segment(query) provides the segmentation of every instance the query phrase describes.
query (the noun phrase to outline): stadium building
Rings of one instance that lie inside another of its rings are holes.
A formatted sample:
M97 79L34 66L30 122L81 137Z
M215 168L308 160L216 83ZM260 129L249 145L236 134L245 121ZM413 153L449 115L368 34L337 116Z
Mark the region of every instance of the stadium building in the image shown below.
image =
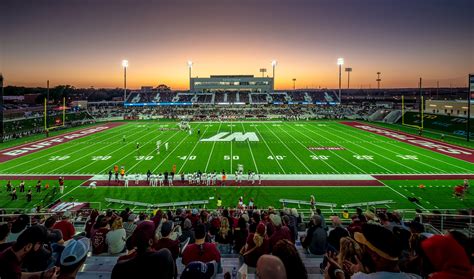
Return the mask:
M206 93L232 91L258 93L269 93L274 91L274 82L272 77L255 77L252 75L212 75L207 78L190 78L190 91L194 93Z

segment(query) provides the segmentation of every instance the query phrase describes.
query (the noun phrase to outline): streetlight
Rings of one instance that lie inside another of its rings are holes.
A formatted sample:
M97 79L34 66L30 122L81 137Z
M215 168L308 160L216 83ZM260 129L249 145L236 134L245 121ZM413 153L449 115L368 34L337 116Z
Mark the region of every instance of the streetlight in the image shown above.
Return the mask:
M271 64L273 69L273 77L272 75L273 81L273 90L275 90L275 68L278 62L276 60L272 60Z
M340 104L342 103L341 96L341 74L342 66L344 63L344 59L342 58L338 58L337 60L337 64L339 67L339 96Z
M347 71L348 77L348 81L347 85L348 83L347 87L349 90L350 86L350 73L352 72L352 68L350 67L346 68L345 69L346 73Z
M292 79L293 83L293 89L295 92L295 86L296 78L294 78Z
M126 79L126 70L129 65L128 60L122 60L122 66L124 70L124 105L126 101L126 90L127 86Z

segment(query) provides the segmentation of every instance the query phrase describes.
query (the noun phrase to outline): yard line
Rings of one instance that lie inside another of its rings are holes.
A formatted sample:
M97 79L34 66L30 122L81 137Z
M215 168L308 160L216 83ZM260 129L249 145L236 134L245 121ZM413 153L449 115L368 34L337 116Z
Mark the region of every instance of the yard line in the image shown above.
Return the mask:
M346 159L335 152L336 151L329 150L330 152L336 156L354 167L363 173L366 173L366 171L365 171L356 165ZM311 138L305 134L299 131L298 129L291 127L293 129L304 136L311 140L313 143L317 143L318 145L322 146L320 143ZM319 136L321 136L326 139L328 139L327 138L321 135Z
M143 162L143 160L139 161L138 161L130 168L129 168L128 172L130 172L139 164ZM163 142L169 142L172 138L180 133L180 131L175 131L175 133L165 141ZM163 135L163 133L161 133L156 137L154 137L152 142L155 141L160 138L161 135ZM146 155L144 156L149 156L155 152L156 152L156 149L151 149L153 150Z
M280 127L280 131L281 130L295 140L295 141L301 145L306 149L306 146L299 141L289 133L285 131L286 130ZM334 172L339 173L340 173L339 171L334 168L334 167L324 160L320 160L324 163L331 168ZM311 154L315 155L313 154L315 154L313 151L309 150ZM285 125L287 126L291 126L292 125ZM294 127L290 127L292 128Z
M197 147L200 142L200 139L198 139L198 140L191 151L190 152L186 158L183 164L180 168L177 173L181 173L182 170L186 164L188 162L189 158L194 151L196 147ZM209 126L207 126L203 133L203 137L204 135L209 128Z
M247 140L248 145L251 155L255 168L257 173L259 173L257 165L253 154L252 149L250 145L250 142ZM245 130L245 128L242 122L241 123L243 130L244 134L246 133Z
M379 180L382 184L390 189L399 195L405 198L406 199L408 199L408 197L398 191L394 189L390 186L386 184L382 181ZM417 203L413 203L417 206L424 210L425 210L427 209Z
M398 145L395 143L404 143L402 142L394 140L393 140L391 141L387 141L386 143L403 149L410 152L413 152L421 156L426 157L432 160L438 161L438 162L452 166L456 168L464 170L469 172L473 172L469 169L467 169L463 167L446 162L443 160L436 158L434 158L428 155L418 152L415 147L413 150L403 146L404 145ZM377 138L378 134L368 133L364 133L363 131L356 129L352 129L356 132L360 134L364 134L365 136L369 136L373 138ZM345 125L341 125L345 128L350 128Z
M233 162L233 151L232 147L233 142L231 139L230 144L230 173L234 172L233 171L233 166L232 168ZM231 132L231 136L233 132L233 124L230 124Z
M381 145L377 145L371 141L365 141L365 142L370 144L381 148L389 152L394 154L399 155L399 153L395 151L389 150L391 149L386 148ZM438 170L442 172L442 173L446 173L447 172L441 169L426 163L422 161L417 161L415 162L420 163L431 168L437 169ZM345 134L348 135L354 138L358 138L349 133ZM328 128L330 129L337 130L333 128L332 128ZM368 134L366 133L362 134L364 135ZM353 129L355 130L359 131L357 129ZM388 142L384 142L382 143L386 143ZM395 144L394 146L396 146Z
M367 160L368 162L377 166L378 166L378 167L383 169L389 173L393 173L393 172L386 168L376 163L371 160ZM359 155L350 149L347 149L347 151L348 151L355 155ZM311 130L312 129L306 129L309 131L315 134L317 134L317 133ZM318 129L317 126L311 125L314 127L317 129ZM334 141L330 140L332 143L336 143ZM327 139L327 138L323 136L323 137ZM322 135L320 134L319 134L317 135Z
M276 160L276 158L273 152L262 135L261 134L257 127L256 126L254 127L256 131L260 136L260 137L263 141L269 151L274 159L275 159L280 168L284 174L286 174L285 170L284 170L279 161L280 160Z
M162 160L160 164L156 165L158 166L156 167L152 170L153 174L166 160L184 141L189 138L190 135L188 134L187 136L183 138L179 144ZM198 124L197 127L198 127L202 124ZM179 171L176 173L180 173Z
M364 145L356 144L355 145L375 154L382 157L399 165L406 168L410 169L416 173L421 173L421 172L417 170L412 168L390 158L380 154L380 153L374 151L367 148ZM349 134L351 133L347 133L346 136L349 136L356 139L358 138ZM337 135L339 133L334 133L335 136L342 139L343 138ZM394 152L384 148L380 146L382 148L390 152L394 153ZM373 144L369 142L369 144L371 144L377 147L380 147L377 145ZM326 127L329 129L331 129L337 131L337 130L330 128L330 126Z
M22 165L31 163L32 162L55 154L61 152L63 152L69 149L77 147L77 145L72 143L74 143L74 140L67 142L62 146L63 144L60 144L43 150L45 151L55 147L61 147L61 146L64 148L59 148L59 149L52 152L46 152L46 154L41 156L31 158L31 159L22 163L16 164L14 166L3 169L2 172L8 170L16 168ZM102 136L106 137L110 136L109 133L104 133L100 132L98 133L89 135L89 136L82 138L83 139L88 138L86 137L97 135L98 137L102 137ZM113 128L110 130L102 131L105 132L112 131L112 129L118 129L113 132L123 128L124 130L124 128L129 125L121 125L121 126ZM91 147L87 145L69 154L73 154L79 151ZM81 138L77 139L80 140ZM47 163L42 164L43 165ZM72 144L67 144L70 143Z
M307 167L307 165L302 162L296 154L294 154L294 152L286 145L287 144L283 142L279 136L275 134L271 128L269 129L272 134L276 136L281 143L285 146L298 161L311 173L313 174L312 170L311 169ZM265 127L268 127L265 125L264 123Z
M214 148L215 148L216 141L215 140L212 146L211 152L208 158L204 172L207 173L207 170L212 156ZM218 132L219 134L222 124L222 123L220 123L219 126L217 134Z
M63 167L71 164L72 163L77 161L80 160L86 156L91 154L90 152L85 155L70 161L68 160L63 163L65 164L60 164L62 165L54 169L48 171L47 173L50 173L62 168ZM47 160L46 162L35 167L29 169L29 171L42 167L50 163ZM99 149L95 150L95 151L104 149L110 146L106 145L105 146ZM86 147L90 149L91 146L90 145L86 145ZM73 154L77 152L73 152L69 154ZM114 138L118 136L115 136L111 138ZM133 135L138 133L139 132L133 134ZM81 150L83 149L85 148L81 148ZM118 137L120 137L119 135ZM28 173L27 171L26 173Z
M128 145L127 144L122 146L108 154L105 156L109 156L126 147L128 147ZM134 141L138 141L138 140L147 136L150 134L156 132L153 130L147 133L146 133L140 137L135 139L134 137ZM85 168L95 163L96 163L96 161L92 161L92 162L86 165L79 169L72 173L76 173ZM101 150L105 148L109 148L109 146L105 146L99 149L93 151L95 152ZM91 153L89 153L78 159L81 159L87 156L91 156ZM100 173L102 173L111 167L108 167L99 172ZM116 160L115 162L110 165L111 166L112 166L118 162L120 161ZM132 134L133 135L140 133L142 131ZM79 160L77 159L72 162ZM131 143L129 144L134 144L132 143Z

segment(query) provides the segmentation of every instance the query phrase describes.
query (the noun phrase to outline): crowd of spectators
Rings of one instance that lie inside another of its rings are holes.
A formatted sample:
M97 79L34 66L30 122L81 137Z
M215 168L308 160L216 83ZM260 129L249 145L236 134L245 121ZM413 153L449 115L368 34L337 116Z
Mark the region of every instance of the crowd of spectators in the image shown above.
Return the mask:
M76 232L71 223L71 213L67 211L62 214L44 219L21 215L0 226L0 278L14 278L39 276L43 278L74 278L79 269L85 261L88 254L117 256L117 261L112 271L112 278L149 278L153 270L160 270L160 278L178 278L177 261L185 266L180 278L191 278L199 272L214 274L222 272L221 258L231 254L238 254L241 261L240 272L255 272L262 278L309 278L302 257L325 257L320 267L326 278L473 278L473 240L458 231L451 231L444 235L433 235L424 231L424 227L417 218L408 222L403 221L398 213L377 213L359 210L352 217L349 225L343 226L338 216L329 216L330 226L318 209L306 224L296 209L277 210L270 208L263 210L222 209L213 211L198 209L157 210L149 216L143 213L135 214L128 208L120 212L109 210L105 212L91 211L82 232ZM299 242L304 251L298 251ZM298 232L299 228L305 228L305 232Z

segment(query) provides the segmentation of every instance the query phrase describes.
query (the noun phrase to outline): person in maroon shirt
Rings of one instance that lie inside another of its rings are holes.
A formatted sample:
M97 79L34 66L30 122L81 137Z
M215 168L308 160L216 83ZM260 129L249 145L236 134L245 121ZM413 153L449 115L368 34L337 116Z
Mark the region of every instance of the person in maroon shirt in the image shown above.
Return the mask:
M262 221L258 225L255 233L249 233L246 244L243 249L243 253L244 261L248 266L252 267L256 267L257 262L260 257L265 254L269 254L269 242L268 238L266 234L266 226Z
M15 278L19 279L23 277L50 278L58 272L55 267L46 271L29 273L21 271L21 265L26 256L32 253L39 251L47 238L47 231L45 227L40 225L35 225L28 228L20 234L14 245L0 253L0 278L10 279L11 278Z
M64 241L68 241L70 239L74 236L76 232L74 227L72 223L70 222L71 212L69 211L65 211L62 216L62 220L54 224L53 229L57 229L61 231L63 236Z
M194 261L200 261L206 263L214 260L219 264L221 258L220 253L214 243L205 242L206 232L205 225L200 223L196 225L195 234L195 239L196 237L195 243L187 246L184 251L182 257L182 264L186 265Z
M173 240L169 238L173 229L172 224L171 222L166 222L162 224L161 228L161 232L162 238L157 241L153 246L153 247L157 252L161 249L166 248L170 250L175 261L178 258L179 254L179 240Z
M281 240L286 239L290 241L292 240L291 233L288 227L282 224L282 220L280 216L275 214L271 214L270 217L271 223L272 223L274 227L274 231L271 237L270 238L270 253L276 244L276 243Z
M108 219L103 215L100 215L97 219L97 221L95 225L94 224L94 229L96 229L92 235L91 239L92 249L92 253L96 255L102 254L108 252L108 247L106 241L106 236L109 231L108 223Z

